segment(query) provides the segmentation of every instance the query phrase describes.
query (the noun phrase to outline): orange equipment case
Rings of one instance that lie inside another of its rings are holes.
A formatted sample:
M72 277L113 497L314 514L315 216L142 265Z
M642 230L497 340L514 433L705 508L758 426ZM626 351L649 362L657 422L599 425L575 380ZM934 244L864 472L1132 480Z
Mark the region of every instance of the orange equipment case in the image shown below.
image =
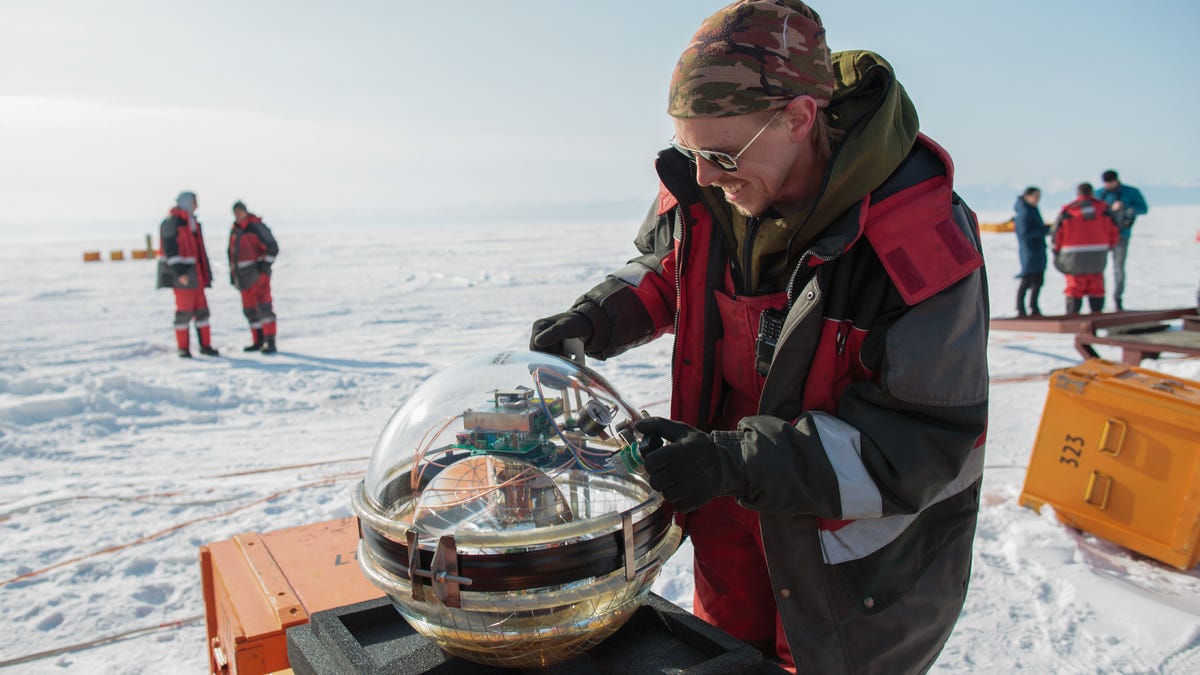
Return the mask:
M1200 559L1200 382L1168 377L1161 373L1093 358L1078 366L1054 372L1020 501L1036 510L1049 503L1063 523L1091 533L1181 569L1191 569Z
M285 629L308 622L310 614L380 597L382 593L362 576L357 560L358 529L356 519L352 517L259 534L240 534L227 541L213 542L200 548L201 578L204 597L211 673L257 675L289 669Z

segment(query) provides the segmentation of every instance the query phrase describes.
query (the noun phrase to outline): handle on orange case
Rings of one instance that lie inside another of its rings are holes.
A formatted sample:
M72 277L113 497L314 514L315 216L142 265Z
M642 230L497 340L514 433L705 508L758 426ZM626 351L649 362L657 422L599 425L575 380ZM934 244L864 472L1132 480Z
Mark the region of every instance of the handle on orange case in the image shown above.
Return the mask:
M1127 426L1123 421L1109 418L1106 422L1100 440L1099 450L1103 453L1115 456L1120 454L1126 434Z
M1097 471L1092 471L1090 475L1084 497L1086 503L1095 507L1101 510L1105 510L1107 506L1110 492L1113 482L1113 478ZM1098 502L1093 500L1096 495L1098 484L1103 483L1102 493Z

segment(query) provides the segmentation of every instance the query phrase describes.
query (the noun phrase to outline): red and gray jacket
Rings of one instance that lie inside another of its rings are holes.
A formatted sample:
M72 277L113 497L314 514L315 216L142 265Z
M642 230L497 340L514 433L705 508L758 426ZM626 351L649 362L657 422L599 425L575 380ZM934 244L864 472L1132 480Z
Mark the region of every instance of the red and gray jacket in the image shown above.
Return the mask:
M270 230L260 217L250 213L244 222L234 222L231 227L227 253L229 262L230 278L232 285L241 290L248 289L257 281L261 274L269 274L271 266L279 252L279 247Z
M158 287L193 288L211 287L212 276L203 236L202 227L193 215L182 209L176 207L171 209L168 216L160 225L160 236L161 252ZM187 276L187 284L182 284L180 278Z
M1108 205L1104 201L1094 198L1082 198L1064 206L1055 222L1052 235L1055 267L1064 274L1103 274L1107 262L1108 251L1116 245L1119 239L1119 231L1112 219Z
M779 610L800 672L920 671L930 666L955 623L965 597L982 475L988 387L986 352L988 308L976 218L952 190L952 164L943 149L922 136L889 178L823 229L795 266L786 293L786 318L754 413L713 436L741 451L744 488L738 503L759 513L765 551ZM720 294L728 288L729 255L686 159L669 149L658 156L661 193L635 241L642 254L575 302L594 325L586 350L595 357L608 357L674 331L671 417L710 430L730 377L722 349L723 327Z

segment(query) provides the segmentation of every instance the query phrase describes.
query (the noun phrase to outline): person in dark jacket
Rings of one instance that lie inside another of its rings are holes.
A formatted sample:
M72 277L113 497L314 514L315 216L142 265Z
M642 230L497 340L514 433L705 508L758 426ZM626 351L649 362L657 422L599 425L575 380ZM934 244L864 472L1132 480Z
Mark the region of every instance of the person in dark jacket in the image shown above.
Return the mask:
M248 211L243 202L237 201L232 208L235 220L231 227L228 246L228 256L231 283L240 291L244 314L249 322L253 343L242 350L247 352L260 351L265 354L276 354L276 317L273 310L271 292L271 269L279 248L270 230L260 217Z
M1042 218L1038 206L1041 194L1040 189L1030 186L1017 200L1015 206L1014 228L1018 242L1021 270L1018 276L1021 280L1017 293L1017 308L1018 316L1041 316L1039 305L1039 296L1044 280L1044 273L1047 265L1046 248L1046 237L1051 230ZM1026 294L1029 294L1028 313L1026 309Z
M563 354L568 339L582 339L587 355L604 359L673 332L670 417L639 420L649 484L675 505L695 550L695 613L803 673L915 673L930 668L952 630L965 600L982 475L988 384L986 349L988 306L978 227L973 214L955 193L949 154L919 132L916 110L886 60L868 51L829 53L819 15L797 0L742 0L720 10L704 22L675 66L668 101L676 137L657 159L658 193L634 242L640 254L577 300L570 310L534 321L530 348Z
M189 343L189 325L193 323L199 340L199 353L208 356L219 356L218 350L211 346L210 315L204 289L211 286L212 277L201 225L194 215L199 205L195 193L186 191L178 195L176 203L160 226L161 247L158 280L158 288L173 288L176 303L175 330L179 357L191 358Z
M1148 213L1148 206L1140 190L1132 186L1121 184L1117 171L1110 169L1102 173L1103 187L1095 193L1096 198L1102 200L1109 206L1114 223L1118 229L1119 239L1112 252L1113 264L1113 291L1114 301L1117 311L1124 311L1123 298L1125 283L1125 266L1132 229L1137 216Z

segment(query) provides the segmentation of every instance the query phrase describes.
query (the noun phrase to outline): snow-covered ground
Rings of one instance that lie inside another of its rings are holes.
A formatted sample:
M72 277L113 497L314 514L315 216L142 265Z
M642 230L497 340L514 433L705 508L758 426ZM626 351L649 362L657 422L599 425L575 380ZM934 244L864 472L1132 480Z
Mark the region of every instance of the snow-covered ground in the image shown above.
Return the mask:
M202 614L197 546L248 531L265 531L350 515L349 494L387 417L424 378L471 354L525 347L531 320L566 307L577 295L632 256L633 224L539 226L527 228L412 226L366 231L292 232L287 223L271 222L283 248L275 277L280 353L270 358L240 352L249 337L222 261L216 260L217 287L209 294L218 359L179 360L174 353L171 293L153 290L153 262L81 263L82 250L136 246L137 231L127 240L0 243L0 579L0 662ZM989 352L993 380L988 458L969 601L936 669L951 672L1200 672L1200 573L1179 571L1061 527L1048 511L1040 516L1016 504L1047 388L1045 373L1080 361L1069 336L993 332ZM1200 273L1200 207L1160 208L1139 221L1130 254L1127 305L1132 308L1176 307L1192 303ZM207 666L203 623L192 623L16 666L7 672L203 672ZM663 340L596 366L636 405L664 413L670 341ZM994 316L1012 315L1017 263L1013 234L987 234L985 240ZM685 607L691 607L690 550L685 545L661 576L655 590ZM1145 366L1200 380L1200 360L1146 362ZM1051 270L1041 306L1048 312L1061 309L1061 276ZM221 258L221 227L210 226L210 250Z

